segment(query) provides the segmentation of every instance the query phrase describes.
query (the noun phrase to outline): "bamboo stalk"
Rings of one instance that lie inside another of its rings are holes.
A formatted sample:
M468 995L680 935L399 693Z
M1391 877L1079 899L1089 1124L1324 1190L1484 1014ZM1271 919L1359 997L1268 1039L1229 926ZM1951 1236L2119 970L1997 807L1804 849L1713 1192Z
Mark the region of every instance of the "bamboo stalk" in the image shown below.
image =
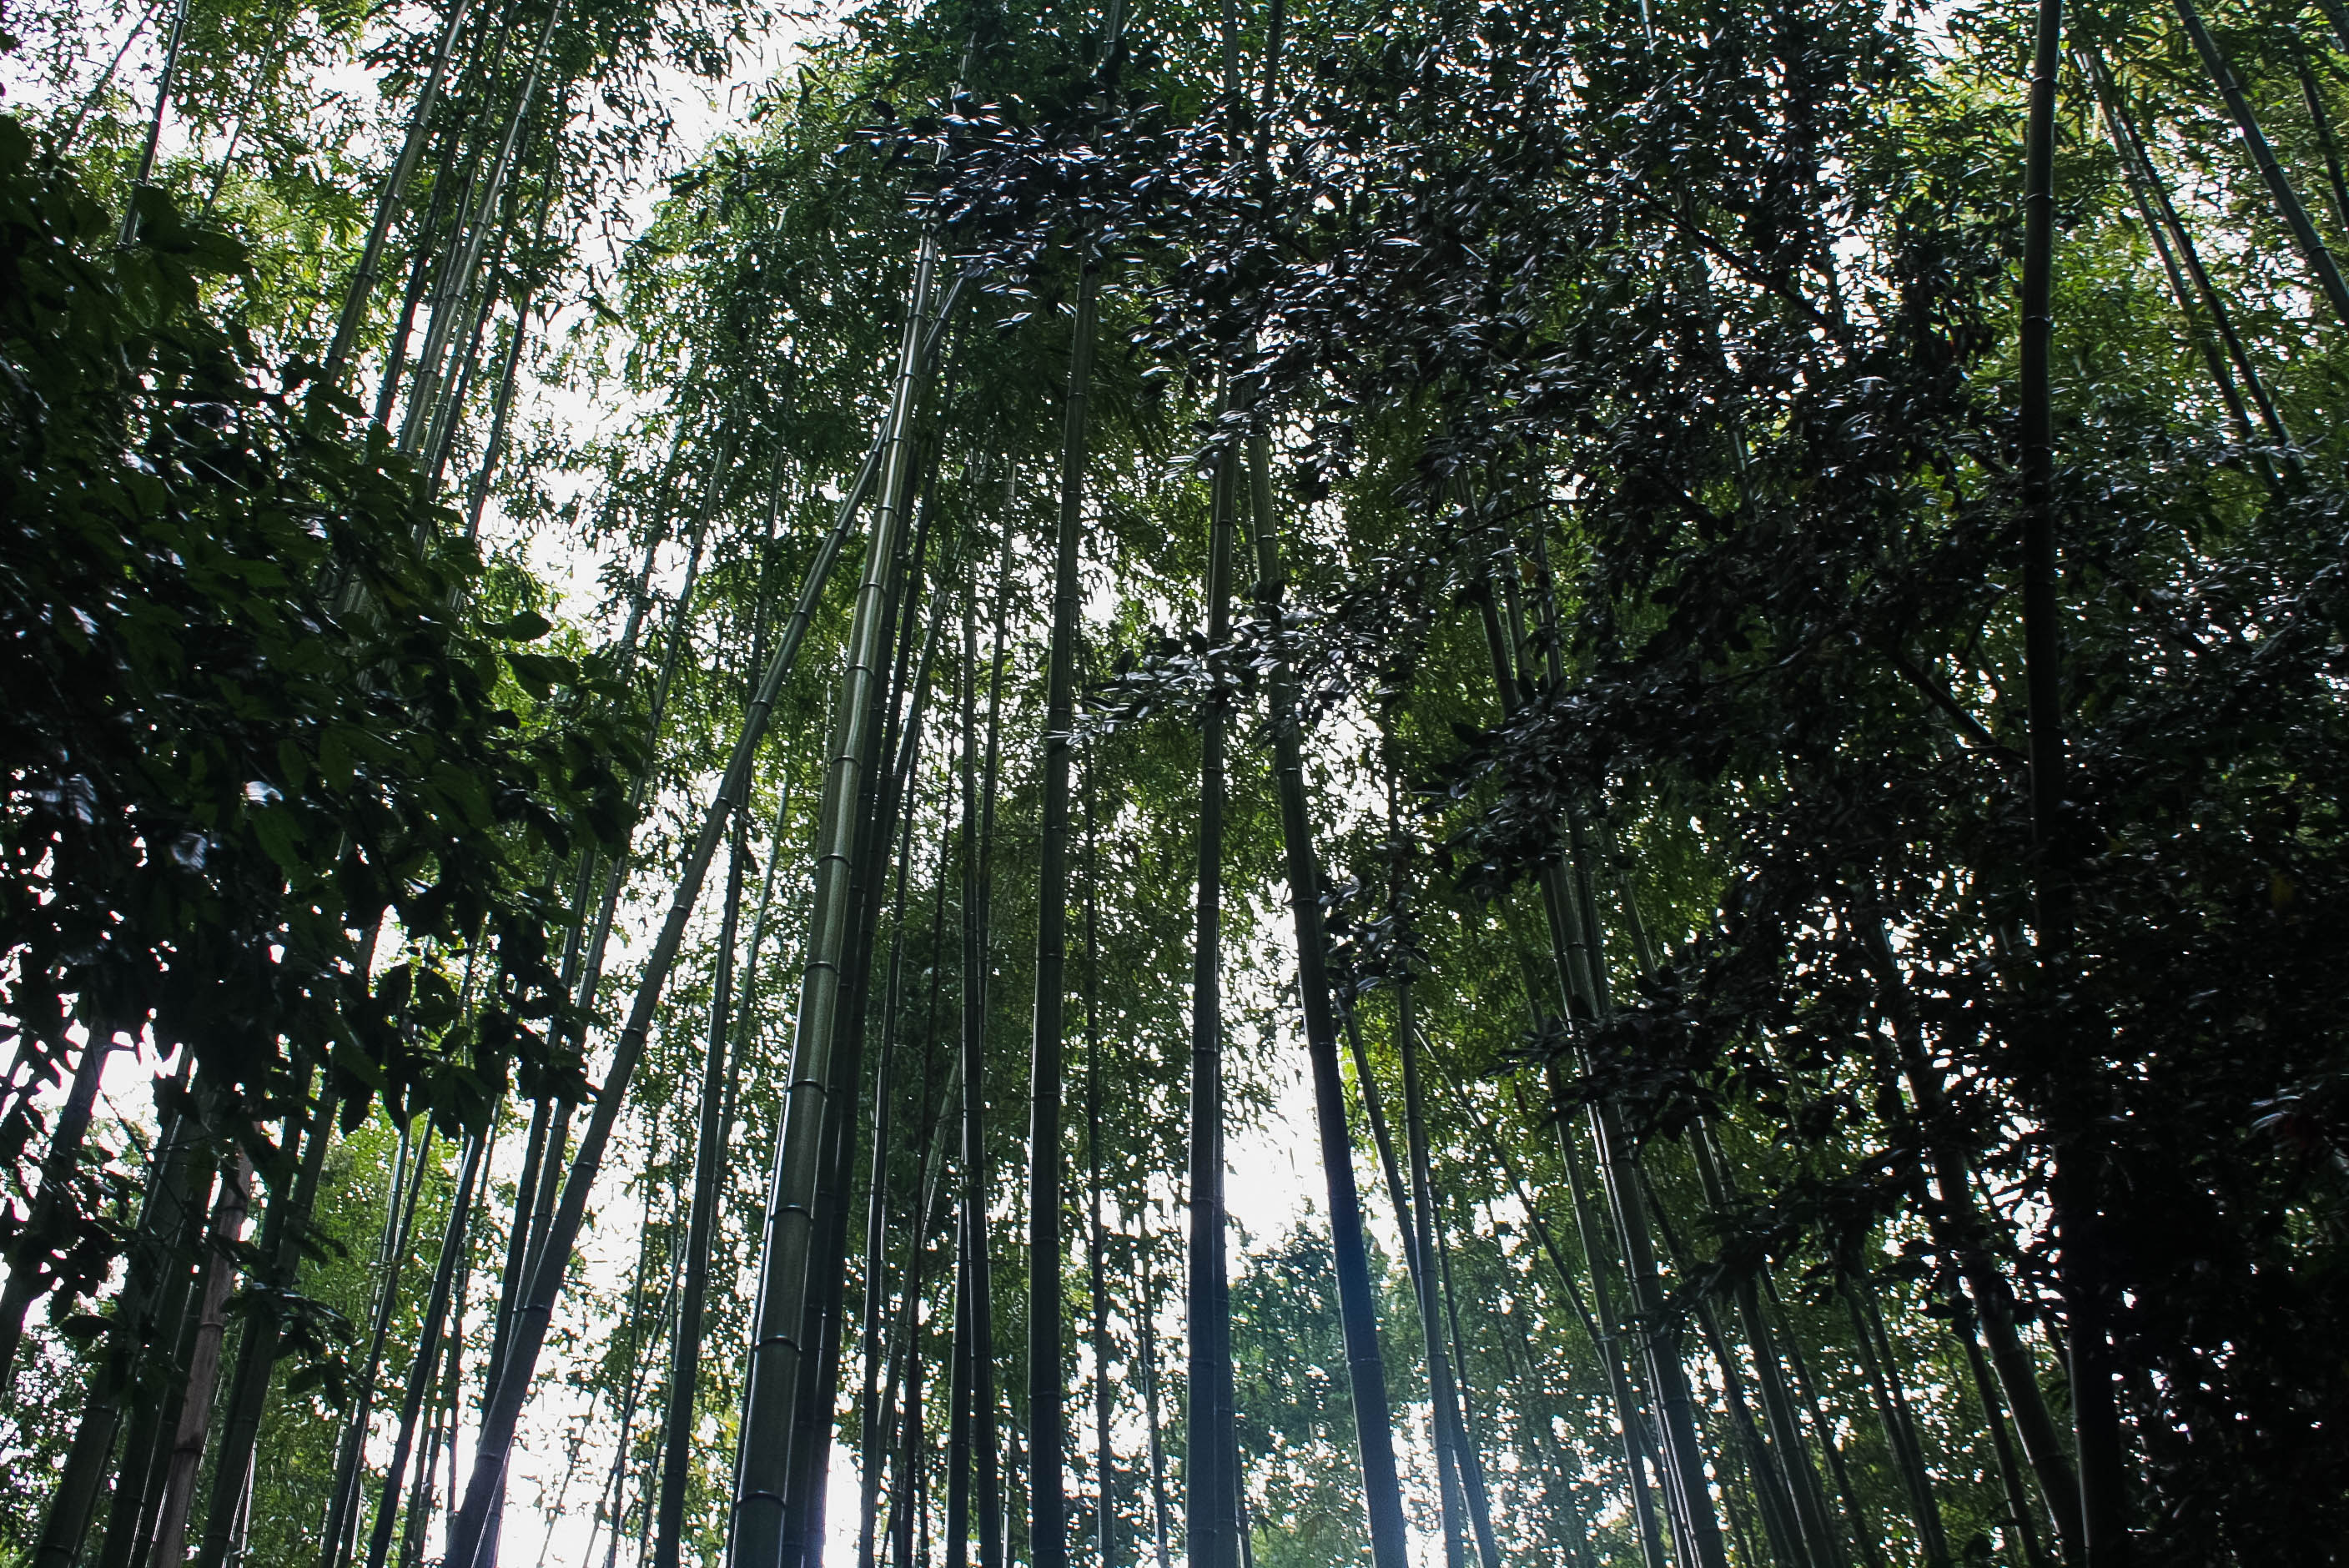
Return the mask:
M429 131L432 114L455 43L471 12L472 0L454 0L410 118L409 129L398 159L378 196L375 215L358 263L346 291L335 334L324 363L323 381L329 388L339 387L377 283L390 227L418 163Z
M383 1247L378 1265L375 1320L352 1413L346 1424L335 1485L322 1533L322 1568L337 1568L357 1522L360 1470L386 1341L398 1303L398 1285L409 1251L408 1244L435 1130L428 1119L421 1134L415 1137L412 1161L398 1162L388 1212ZM406 1124L401 1128L400 1150L407 1154L411 1137ZM403 1191L398 1171L406 1171Z
M459 1262L466 1252L473 1212L472 1196L495 1130L476 1134L468 1139L422 1323L418 1347L411 1362L393 1446L381 1485L367 1561L367 1568L385 1568L399 1506L399 1491L425 1401L434 1379Z
M1071 759L1081 538L1089 388L1100 278L1098 260L1088 253L1083 260L1073 325L1061 469L1061 497L1046 670L1046 713L1039 773L1041 799L1029 1137L1028 1329L1030 1541L1034 1568L1067 1568L1063 1387L1063 1116L1065 970Z
M2340 325L2349 325L2349 286L2269 144L2240 84L2191 0L2172 0L2176 13L2239 129L2248 154L2301 253L2302 260ZM2042 0L2039 49L2052 56L2060 22L2060 0ZM2026 181L2026 295L2029 290L2032 203L2041 198L2035 162ZM2049 145L2052 149L2054 59L2044 61ZM2040 70L2034 67L2033 127L2039 125ZM2027 302L2025 309L2026 344L2033 328ZM2047 171L2045 197L2052 204L2052 164Z
M152 1562L175 1566L182 1561L187 1523L211 1428L227 1320L225 1308L237 1269L231 1252L242 1234L250 1202L251 1164L241 1151L235 1155L222 1181L199 1291L192 1350L186 1362L185 1389L162 1489Z
M1013 537L1009 509L1019 473L1016 461L1007 465L1004 535L996 583L983 790L980 799L979 837L970 874L975 878L978 915L966 954L966 984L976 974L976 1001L967 1000L964 1029L966 1187L972 1263L974 1460L981 1568L1004 1568L1011 1512L1005 1479L1017 1470L1003 1447L999 1391L995 1377L992 1253L987 1157L980 1110L984 1103L983 1056L991 981L991 921L996 810L999 780L1000 743Z
M882 603L906 502L911 429L922 363L923 329L936 259L936 241L926 236L918 260L883 451L881 496L852 624L819 812L814 895L809 925L806 969L767 1214L743 1425L744 1438L735 1490L730 1563L767 1568L781 1554L786 1479L792 1473L792 1426L803 1384L814 1372L807 1347L792 1342L813 1292L817 1216L810 1212L825 1156L824 1127L832 1109L835 1027L850 913L847 880L857 825L854 812L870 717L870 692L884 658Z
M1095 748L1087 746L1083 781L1086 843L1084 1030L1086 1044L1086 1140L1088 1169L1088 1284L1094 1370L1096 1551L1099 1568L1116 1568L1115 1467L1112 1429L1115 1391L1109 1373L1110 1346L1108 1283L1103 1261L1107 1237L1102 1214L1101 1037L1099 1028L1098 809Z
M440 362L459 321L471 318L474 286L492 234L504 235L507 226L491 221L504 197L506 181L544 67L548 51L568 0L554 0L535 45L531 63L496 154L478 209L481 218L471 225L462 251L453 254L455 267L450 298L435 309L423 350L419 353L416 391L399 444L403 450L417 452L432 432L429 421L444 373Z
M1588 1115L1601 1179L1625 1267L1633 1315L1645 1328L1639 1339L1649 1387L1655 1391L1661 1440L1660 1446L1670 1514L1695 1568L1728 1568L1717 1516L1707 1484L1691 1389L1666 1311L1646 1212L1639 1187L1637 1157L1610 1100L1591 1104ZM1605 967L1595 949L1584 899L1568 881L1569 853L1543 863L1539 882L1561 993L1569 1017L1595 1017L1606 1011ZM1514 712L1521 700L1495 594L1488 581L1477 597L1495 678L1505 713ZM1572 1158L1570 1136L1560 1119L1560 1136Z
M2324 107L2316 79L2309 66L2305 51L2295 37L2290 46L2295 72L2325 166L2336 220L2345 230L2349 230L2349 180L2344 178L2340 154L2333 135L2330 117Z
M1914 1004L1905 985L1883 922L1872 910L1863 909L1853 923L1861 939L1861 952L1877 977L1902 1060L1902 1069L1921 1124L1927 1130L1943 1225L1956 1229L1946 1243L1973 1296L1993 1365L2054 1525L2063 1557L2076 1562L2085 1550L2080 1535L2083 1516L2078 1478L2039 1386L2037 1369L2016 1331L2013 1291L1984 1246L1984 1221L1975 1203L1968 1161L1947 1131L1951 1123L1946 1088L1925 1052Z
M733 1022L736 943L749 851L748 810L734 815L698 1109L694 1176L662 1439L657 1531L653 1538L655 1568L678 1568L681 1556L691 1466L710 1258L727 1161L726 1113L740 1068L740 1054L728 1054ZM772 491L764 542L750 669L759 669L766 660L775 509ZM771 894L774 855L771 851L759 921L763 926L766 896Z
M1975 1326L1974 1315L1961 1289L1952 1283L1947 1294L1952 1308L1952 1327L1965 1354L1977 1398L1983 1409L1985 1427L1992 1440L1995 1462L2009 1507L2009 1522L2020 1541L2022 1557L2029 1568L2046 1568L2046 1562L2032 1517L2031 1501L2007 1427L1993 1372L1983 1355Z
M1784 1500L1808 1558L1824 1568L1840 1568L1840 1543L1829 1521L1824 1495L1785 1381L1771 1329L1762 1310L1755 1276L1750 1274L1736 1281L1731 1291L1755 1367L1757 1387L1770 1440L1784 1474L1788 1495ZM1709 1207L1724 1218L1733 1212L1734 1189L1709 1124L1691 1128L1688 1140Z
M1947 1564L1951 1561L1946 1532L1913 1419L1908 1409L1872 1299L1872 1283L1846 1274L1840 1287L1856 1336L1856 1346L1864 1374L1875 1397L1880 1420L1909 1501L1926 1561L1930 1564Z
M582 1562L592 1565L597 1535L607 1522L611 1528L606 1547L605 1568L616 1563L618 1537L625 1525L626 1470L630 1440L647 1372L647 1363L643 1354L644 1321L666 1305L665 1296L654 1298L660 1305L648 1306L645 1297L653 1253L654 1226L646 1224L640 1236L639 1254L629 1295L626 1324L629 1336L627 1377L619 1411L614 1456L608 1477L598 1495L597 1510Z
M1158 1379L1155 1276L1150 1264L1146 1235L1136 1249L1139 1343L1137 1346L1147 1439L1147 1456L1154 1568L1172 1568L1169 1537L1169 1508Z
M806 1336L819 1346L816 1377L808 1385L796 1418L802 1468L790 1495L802 1501L787 1528L785 1553L815 1555L822 1551L833 1418L843 1333L848 1220L855 1141L854 1121L855 1084L861 1081L878 899L864 892L856 893L856 935L845 975L848 1002L836 1050L835 1111L827 1129L829 1185L818 1189L818 1207L831 1217L819 1234L820 1274L828 1283L813 1300L819 1315ZM947 622L942 595L919 638L922 654L910 678L905 672L921 623L916 613L922 583L921 561L933 506L926 500L918 530L904 571L905 625L893 680L875 691L887 719L863 771L875 783L860 841L863 888L877 892L885 879L890 830L913 789L936 658ZM960 537L955 535L938 574L950 582L959 562ZM901 697L910 693L901 728L896 718ZM893 755L894 767L877 766Z
M222 1440L212 1483L197 1568L222 1568L233 1550L233 1530L243 1501L249 1497L253 1476L253 1463L280 1341L278 1322L269 1312L248 1315L223 1417ZM279 1292L293 1287L311 1225L317 1191L339 1101L330 1076L322 1084L310 1115L291 1190L271 1202L259 1243L269 1284Z
M1374 1568L1406 1568L1407 1548L1385 1371L1378 1341L1362 1207L1355 1181L1326 961L1326 937L1320 908L1320 882L1305 789L1295 680L1285 651L1277 647L1268 682L1275 749L1275 776L1299 964L1299 990L1330 1222L1342 1334ZM1284 583L1271 487L1268 438L1260 424L1250 437L1249 469L1261 610L1275 628L1281 626Z
M914 810L903 813L896 857L888 999L882 1020L884 1037L874 1076L869 1158L861 1339L864 1383L859 1400L864 1442L859 1468L862 1500L859 1542L860 1568L872 1568L873 1527L886 1434L881 1410L887 1273L888 1171L895 1150L892 1132L897 1037L898 990L907 874ZM942 911L944 876L941 872L939 903Z
M136 1373L129 1395L128 1427L99 1554L100 1568L127 1568L150 1560L188 1388L185 1373L192 1364L202 1328L202 1313L189 1309L190 1294L210 1274L212 1252L207 1233L214 1173L212 1150L198 1150L181 1226L171 1238L151 1319L156 1340Z
M21 1342L24 1320L32 1303L50 1287L44 1276L49 1251L53 1249L108 1061L116 1048L110 1028L95 1028L79 1054L67 1092L50 1128L50 1138L38 1171L39 1183L22 1224L17 1228L6 1249L7 1280L0 1297L0 1392L11 1387L15 1355Z
M1219 671L1200 717L1200 779L1193 959L1187 1188L1189 1202L1186 1291L1188 1401L1185 1453L1186 1553L1193 1568L1237 1568L1235 1396L1229 1336L1221 1006L1223 838L1226 799L1225 747L1232 700ZM1219 454L1211 480L1205 639L1211 657L1229 641L1237 453Z
M191 1222L200 1224L209 1204L210 1171L202 1158L208 1093L199 1083L187 1108L167 1109L163 1133L155 1145L150 1181L125 1277L84 1405L48 1506L32 1561L39 1568L70 1568L78 1560L120 1422L123 1401L138 1376L142 1354L162 1324L173 1322L171 1274L183 1283L186 1271L172 1266L182 1251L176 1242Z
M123 247L133 243L138 232L139 212L135 199L137 191L150 185L160 144L160 138L176 79L179 58L190 10L190 0L179 0L158 79L155 102L138 167L131 180L131 199L127 200L117 242Z
M1347 1040L1360 1098L1404 1252L1407 1273L1421 1321L1423 1357L1429 1381L1432 1437L1437 1466L1437 1490L1447 1568L1464 1568L1468 1545L1460 1474L1459 1434L1429 1253L1431 1249L1412 1197L1404 1187L1381 1099L1361 1036L1356 1011L1350 999L1339 1003L1339 1017Z
M2187 273L2235 372L2231 377L2215 366L2224 392L2239 381L2271 439L2280 446L2291 446L2291 438L2232 323L2226 300L2214 284L2140 138L2126 115L2115 83L2096 53L2083 47L2082 57L2135 195L2147 206L2147 227L2158 235L2167 231L2167 243L2158 241L2167 263L2174 250L2176 265Z
M384 367L377 390L371 423L388 429L390 414L407 370L408 351L416 316L434 277L442 214L454 175L446 175L433 181L432 194L416 237L415 253L409 268L409 277L385 355ZM465 187L459 193L460 210L469 199L472 170L468 163Z
M1756 1424L1742 1372L1710 1299L1702 1295L1692 1297L1690 1311L1720 1374L1726 1414L1745 1457L1747 1477L1775 1561L1793 1568L1814 1562L1795 1517L1793 1492ZM1649 1173L1640 1172L1649 1204L1677 1274L1684 1280L1692 1276L1692 1262ZM1947 1568L1941 1558L1930 1558L1936 1568Z
M163 0L150 0L139 18L126 33L98 79L78 103L76 112L54 147L54 155L61 160L69 153L84 123L113 80L129 49L143 34L161 6Z
M1499 1568L1500 1557L1481 1460L1471 1428L1464 1382L1466 1372L1443 1245L1419 1070L1420 1049L1411 977L1407 972L1396 978L1396 1034L1402 1075L1406 1148L1411 1165L1412 1222L1419 1235L1415 1250L1428 1281L1422 1309L1424 1319L1441 1289L1444 1323L1452 1327L1449 1360L1436 1324L1429 1324L1432 1396L1439 1401L1439 1413L1451 1429L1451 1443L1469 1524L1483 1568ZM1390 769L1390 823L1394 816L1394 782ZM1399 844L1401 832L1391 825Z
M1789 1367L1834 1479L1863 1563L1869 1568L1886 1568L1886 1560L1873 1522L1834 1433L1817 1387L1811 1376L1799 1336L1770 1274L1765 1271L1760 1278L1765 1298L1785 1328L1784 1337Z
M845 497L836 524L815 552L798 606L749 704L726 772L685 860L667 914L649 953L638 991L556 1209L548 1221L518 1318L507 1365L499 1368L481 1416L479 1449L446 1560L447 1568L476 1568L493 1501L501 1494L505 1461L568 1265L568 1257L630 1078L642 1053L655 1011L729 814L747 797L750 772L782 682L792 668L806 629L862 498L861 485ZM886 555L885 541L893 528L885 507L871 558L876 563ZM910 314L906 336L909 356L923 316L918 308ZM770 1204L770 1225L776 1223L777 1205Z

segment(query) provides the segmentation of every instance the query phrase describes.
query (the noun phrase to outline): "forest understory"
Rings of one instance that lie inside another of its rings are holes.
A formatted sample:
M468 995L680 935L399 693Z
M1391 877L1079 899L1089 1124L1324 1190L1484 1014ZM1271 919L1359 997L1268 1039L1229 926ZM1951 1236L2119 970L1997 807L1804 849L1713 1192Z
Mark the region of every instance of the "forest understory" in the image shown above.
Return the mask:
M2341 0L26 0L0 28L0 1568L2271 1568L2349 1552L2349 10Z

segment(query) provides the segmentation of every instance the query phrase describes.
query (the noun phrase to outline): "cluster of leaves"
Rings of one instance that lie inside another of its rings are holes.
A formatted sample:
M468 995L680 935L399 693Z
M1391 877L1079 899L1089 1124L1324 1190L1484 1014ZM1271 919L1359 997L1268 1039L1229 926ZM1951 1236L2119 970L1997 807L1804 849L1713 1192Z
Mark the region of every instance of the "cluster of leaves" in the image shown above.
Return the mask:
M191 1047L207 1079L255 1113L283 1096L291 1060L332 1061L353 1123L375 1097L477 1123L517 1061L532 1078L576 1082L550 948L546 866L621 830L620 766L639 744L595 676L526 646L548 624L526 606L481 604L479 557L415 502L414 478L378 436L347 436L341 407L300 400L299 369L274 387L248 340L202 303L204 281L233 273L238 248L142 191L135 244L115 247L117 222L12 121L0 121L6 461L0 468L7 686L5 929L11 1026L29 1051L62 1063L71 1020L103 1037L148 1029L160 1050ZM479 1001L465 1029L432 954L468 965ZM388 920L419 956L371 976L373 944Z
M2349 869L2333 793L2348 768L2339 474L2315 449L2271 463L2230 439L2133 225L2084 78L2066 73L2059 325L2072 366L2059 395L2080 979L2047 986L2034 952L2013 453L2016 108L2029 18L1995 6L1964 14L1951 57L1877 7L1524 5L1417 10L1357 31L1334 14L1300 39L1253 159L1217 109L1185 127L1022 105L943 121L958 160L938 207L1019 290L1089 229L1116 230L1146 352L1278 411L1287 500L1306 554L1284 622L1293 659L1397 726L1459 878L1431 895L1466 913L1501 903L1574 845L1628 927L1642 900L1674 952L1651 975L1616 934L1617 1016L1599 1029L1537 1025L1516 1050L1557 1057L1568 1102L1614 1100L1663 1149L1702 1118L1764 1131L1766 1201L1710 1215L1729 1256L1868 1272L1872 1236L1922 1216L1931 1235L1887 1269L1939 1299L1961 1227L1929 1153L1954 1143L2006 1207L2010 1269L2049 1332L2060 1335L2047 1125L2061 1099L2093 1086L2133 1436L2177 1556L2306 1550L2339 1525L2287 1500L2337 1491L2346 1384L2297 1347L2339 1317L2344 949L2328 908ZM2231 148L2177 37L2162 36L2131 67L2228 214L2254 235L2279 230ZM2281 401L2324 430L2339 352L2321 328L2261 302L2292 286L2253 250L2243 325L2271 346ZM1159 637L1109 694L1121 721L1187 711L1243 630L1228 650ZM1524 704L1498 715L1479 618L1498 626ZM2291 67L2311 51L2275 22L2230 40ZM2312 190L2323 177L2322 121L2297 141Z

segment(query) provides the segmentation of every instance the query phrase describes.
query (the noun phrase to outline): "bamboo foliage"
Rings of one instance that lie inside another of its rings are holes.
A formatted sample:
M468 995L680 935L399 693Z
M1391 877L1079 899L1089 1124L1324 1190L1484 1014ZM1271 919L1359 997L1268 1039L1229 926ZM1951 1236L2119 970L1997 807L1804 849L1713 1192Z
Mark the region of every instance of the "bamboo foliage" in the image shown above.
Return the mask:
M2329 1560L2338 1326L2341 772L2337 268L2349 25L2219 7L2122 18L1963 5L1925 32L1870 7L1496 3L1476 11L874 6L806 30L781 75L733 81L712 139L668 114L674 74L740 78L779 23L753 6L423 6L285 19L192 1L57 46L41 152L0 133L20 304L0 311L26 544L3 577L24 769L10 784L0 1228L9 1550L37 1564L633 1563L947 1568L1456 1567L1818 1568ZM287 523L248 557L242 516Z

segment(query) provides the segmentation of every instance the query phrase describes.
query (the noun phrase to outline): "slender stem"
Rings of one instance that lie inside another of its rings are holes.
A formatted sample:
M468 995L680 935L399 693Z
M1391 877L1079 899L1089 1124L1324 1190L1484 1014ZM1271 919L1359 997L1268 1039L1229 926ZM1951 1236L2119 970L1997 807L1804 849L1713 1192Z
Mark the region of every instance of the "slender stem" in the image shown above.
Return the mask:
M254 1460L274 1364L281 1342L281 1325L273 1314L264 1309L248 1314L224 1413L222 1442L214 1474L197 1568L222 1568L235 1546L232 1530L253 1483ZM265 1282L277 1292L292 1288L309 1233L326 1154L332 1140L338 1099L329 1076L311 1108L292 1187L271 1202L259 1242ZM295 1103L307 1099L306 1086Z
M451 54L470 13L473 0L454 0L413 110L401 151L380 191L367 239L346 291L335 335L325 360L323 381L330 387L340 387L378 278L390 227L421 156Z
M2084 46L2082 54L2101 104L2108 129L2139 201L2148 202L2158 222L2148 219L2148 228L2168 235L2164 259L2174 250L2176 264L2187 273L2235 372L2230 380L2240 383L2273 443L2288 447L2292 439L2234 325L2226 300L2212 281L2142 141L2125 111L2117 88L2099 57Z
M850 929L850 881L858 827L856 807L872 715L872 686L884 676L885 601L909 497L913 430L924 358L924 330L936 260L936 240L926 235L917 262L887 426L880 448L881 496L851 622L846 670L839 688L818 816L815 877L801 1000L767 1208L743 1423L743 1439L734 1492L730 1563L768 1568L784 1550L787 1478L793 1472L793 1426L804 1384L816 1376L818 1346L799 1342L811 1298L819 1288L817 1190L826 1172L826 1126L833 1111L834 1051ZM792 655L812 603L805 597L784 643ZM771 702L782 671L772 665L761 694Z
M2349 325L2349 286L2269 144L2242 87L2191 0L2172 0L2176 13L2238 128L2247 152L2339 325ZM2027 150L2025 208L2025 378L2028 396L2033 231L2042 222L2052 227L2052 165L2045 172L2044 191L2035 154ZM2056 36L2060 27L2060 0L2041 0L2037 53L2049 56L2044 65L2047 129L2043 150L2052 159ZM2034 63L2031 148L2043 147L2038 135L2042 67ZM2035 215L2033 202L2047 201L2051 210L2044 221ZM2026 400L2024 420L2031 418Z
M1087 859L1085 904L1086 975L1084 990L1088 1185L1088 1278L1094 1368L1096 1473L1095 1498L1098 1568L1115 1568L1115 1468L1112 1429L1115 1392L1110 1373L1109 1296L1104 1258L1107 1239L1102 1212L1103 1180L1102 1159L1102 1043L1099 1024L1099 867L1097 783L1093 749L1088 747L1084 774Z
M1220 980L1222 962L1222 871L1226 786L1225 747L1232 699L1222 669L1215 668L1216 681L1200 717L1201 748L1193 976L1188 1164L1187 1338L1188 1405L1185 1451L1186 1547L1194 1568L1237 1568L1237 1461L1229 1321L1224 1155L1224 1098ZM1226 450L1216 462L1211 483L1205 636L1212 656L1229 641L1234 507L1238 454Z
M64 1223L68 1191L78 1166L107 1063L116 1048L110 1030L97 1029L80 1052L66 1098L51 1125L49 1141L39 1169L39 1184L24 1222L10 1238L6 1250L7 1278L5 1292L0 1292L0 1392L11 1384L14 1360L28 1308L53 1283L45 1275Z
M1386 1376L1377 1330L1361 1202L1356 1186L1329 976L1320 881L1305 787L1296 683L1286 650L1277 642L1268 685L1275 744L1275 775L1297 951L1300 997L1330 1223L1342 1334L1374 1568L1405 1568L1408 1555ZM1279 635L1284 584L1271 484L1268 440L1260 424L1250 437L1249 470L1262 614Z
M1067 1568L1063 1373L1063 1117L1065 970L1071 754L1088 402L1100 277L1097 258L1085 256L1076 306L1066 400L1046 678L1046 712L1040 769L1041 812L1036 919L1035 995L1030 1075L1028 1342L1030 1540L1033 1568Z
M157 83L155 102L139 164L132 179L131 200L127 201L119 235L119 243L128 246L136 239L139 226L139 213L135 194L150 184L158 154L160 135L173 90L191 0L179 0Z

